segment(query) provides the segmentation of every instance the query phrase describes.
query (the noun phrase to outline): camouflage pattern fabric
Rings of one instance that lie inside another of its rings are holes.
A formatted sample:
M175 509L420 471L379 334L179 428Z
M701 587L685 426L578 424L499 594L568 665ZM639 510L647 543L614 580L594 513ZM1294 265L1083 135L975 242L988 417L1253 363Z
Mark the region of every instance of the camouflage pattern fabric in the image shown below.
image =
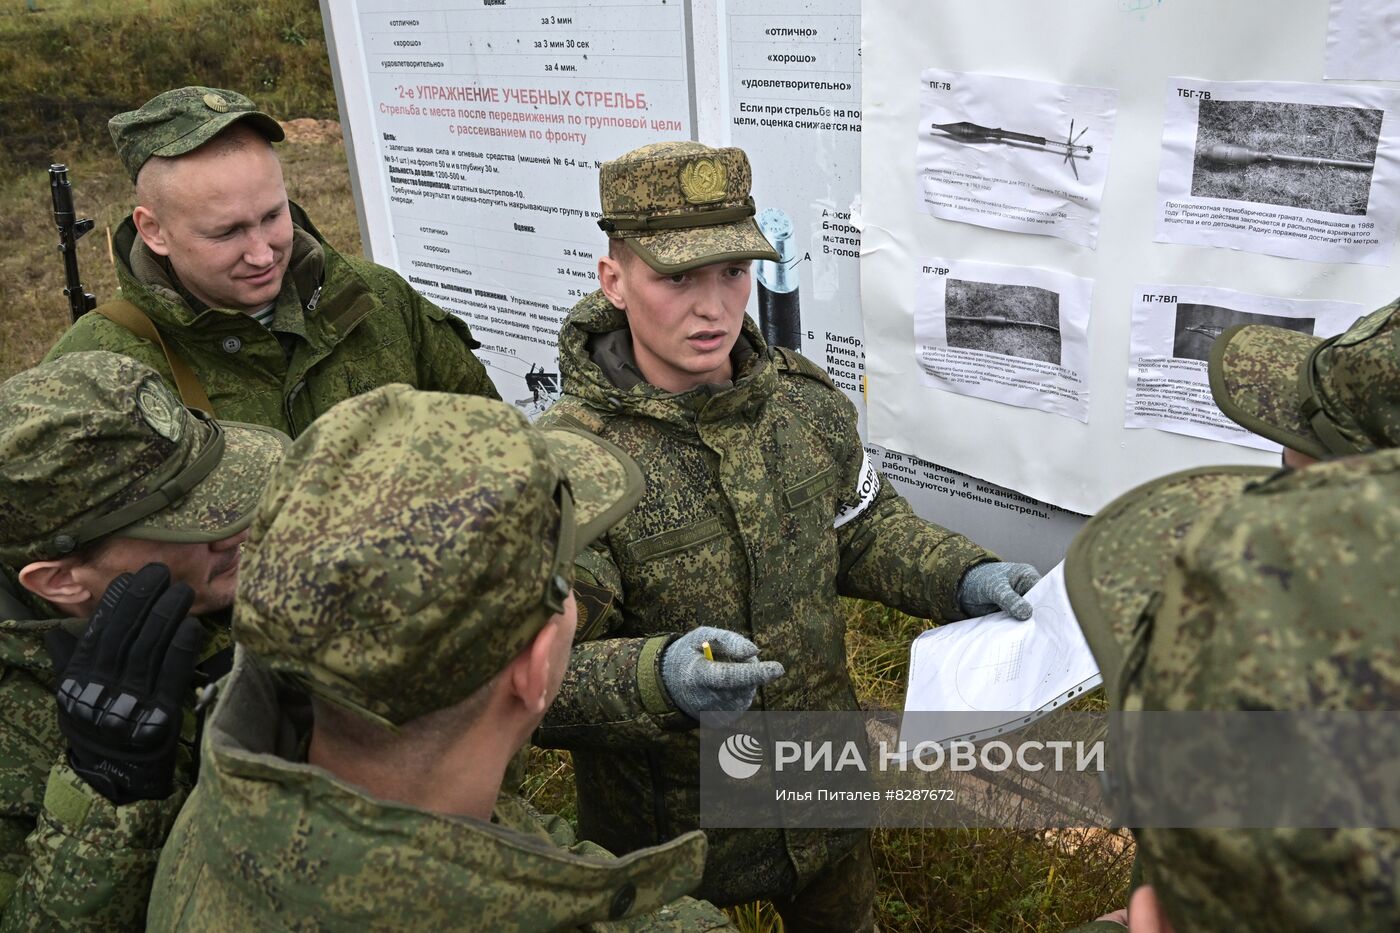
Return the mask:
M715 149L693 141L648 144L600 166L600 192L603 216L598 225L613 238L622 238L653 269L663 274L673 274L716 262L743 259L779 260L779 256L754 222L754 204L749 194L753 175L746 155L740 148Z
M109 121L108 127L118 154L133 182L144 164L151 156L176 157L197 149L235 122L242 122L253 127L271 142L281 141L286 135L276 120L257 109L252 100L236 92L217 88L193 86L166 91L149 101L137 110L118 114Z
M724 915L708 905L681 897L698 879L705 852L704 836L695 832L657 849L616 860L590 843L576 844L565 820L541 817L521 799L502 796L489 823L374 799L305 761L301 749L309 716L303 695L288 692L240 648L232 674L223 683L206 732L201 780L179 818L162 855L150 903L151 931L332 930L444 930L539 931L572 928L603 931L694 931L732 929Z
M1220 410L1245 428L1317 459L1400 446L1400 303L1399 299L1360 319L1339 336L1324 340L1281 328L1258 325L1239 326L1226 331L1213 344L1208 366L1212 392Z
M11 572L0 573L0 604L9 610L0 621L0 932L46 930L136 931L145 929L146 904L160 849L194 779L195 698L192 691L186 709L184 740L177 757L176 792L164 801L138 801L118 808L94 791L65 764L66 741L60 733L55 711L53 666L43 644L43 633L55 625L65 625L77 633L86 621L15 617L12 609L25 603ZM232 645L227 630L210 623L205 658Z
M219 417L275 427L293 438L339 401L381 385L398 382L432 390L500 398L484 368L471 351L479 346L463 321L428 302L393 271L359 258L340 255L321 237L299 206L290 205L296 228L291 261L270 331L241 311L204 307L182 290L167 266L143 245L129 216L119 227L114 241L121 294L152 319L169 348L195 371ZM92 311L73 325L48 353L49 360L74 351L102 349L130 356L158 371L173 388L174 381L161 349Z
M104 352L84 352L48 362L12 377L0 386L0 530L0 561L17 569L32 561L61 557L88 540L87 530L96 520L137 503L148 503L130 522L107 531L129 537L169 541L213 542L240 532L251 522L258 496L288 440L279 432L255 425L220 423L221 442L214 427L190 414L153 370L130 358ZM183 474L198 483L171 501L156 494ZM202 473L201 456L214 443L223 443L222 454Z
M1071 602L1105 674L1116 668L1114 706L1126 710L1400 710L1400 580L1393 570L1400 555L1400 450L1388 450L1247 480L1238 469L1188 471L1149 483L1107 507L1083 529L1065 564ZM1135 832L1145 874L1177 929L1392 930L1400 926L1400 834L1393 830L1226 830L1144 829ZM1132 757L1126 754L1127 781L1133 783Z
M786 675L760 691L754 708L780 710L857 709L846 666L844 619L837 595L875 599L925 619L960 619L955 589L972 565L997 558L963 537L919 519L868 462L857 433L855 409L815 365L788 351L775 355L748 318L736 349L736 382L673 395L599 366L588 349L612 334L626 340L626 317L597 291L575 306L560 335L565 397L543 416L540 423L582 426L615 443L640 463L649 481L642 503L580 558L580 580L613 593L581 633L561 695L536 734L538 744L572 750L579 796L580 834L618 852L657 842L698 825L698 740L691 721L670 706L657 671L660 654L671 638L705 624L740 632L759 646L762 657L782 661ZM858 842L859 832L713 831L702 896L723 904L793 892Z
M574 432L535 430L511 405L475 397L424 392L394 384L345 401L310 428L295 445L263 497L241 570L234 626L237 641L272 671L291 676L321 696L394 726L454 705L471 695L506 666L562 606L571 586L573 558L590 540L640 499L643 484L639 468L613 446Z

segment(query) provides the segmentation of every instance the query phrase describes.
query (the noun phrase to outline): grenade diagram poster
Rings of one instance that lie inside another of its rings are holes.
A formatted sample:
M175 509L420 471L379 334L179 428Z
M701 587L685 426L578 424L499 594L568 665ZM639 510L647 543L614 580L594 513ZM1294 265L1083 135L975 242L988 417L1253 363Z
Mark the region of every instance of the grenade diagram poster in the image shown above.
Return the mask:
M1327 338L1394 296L1396 224L1400 219L1400 89L1377 79L1395 76L1371 39L1400 28L1400 4L1390 0L1231 0L1019 3L1014 0L865 0L862 6L862 290L869 440L1076 512L1091 513L1131 487L1174 470L1212 463L1277 464L1278 446L1233 424L1213 403L1207 373L1210 343L1231 326L1254 322ZM937 22L938 29L910 29L913 22ZM1341 72L1368 85L1335 80Z

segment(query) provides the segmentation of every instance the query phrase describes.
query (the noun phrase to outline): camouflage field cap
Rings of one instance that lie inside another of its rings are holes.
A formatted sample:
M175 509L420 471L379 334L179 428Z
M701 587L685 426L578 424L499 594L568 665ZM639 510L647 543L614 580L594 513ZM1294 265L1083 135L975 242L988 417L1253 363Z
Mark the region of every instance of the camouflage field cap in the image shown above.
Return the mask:
M200 86L190 86L167 91L153 98L137 110L120 113L109 120L108 127L118 154L134 183L143 164L152 156L175 157L195 150L236 122L244 121L273 143L283 140L285 135L279 123L266 113L259 111L250 99L234 91Z
M0 386L0 561L16 569L32 561L58 558L107 535L171 542L210 542L233 536L251 523L260 493L290 440L273 428L214 421L184 407L153 370L127 357L101 350L66 355L14 376Z
M1226 330L1213 344L1209 359L1210 386L1217 405L1227 416L1249 430L1318 459L1363 452L1400 445L1400 309L1400 298L1355 322L1341 335L1325 340L1277 327L1247 324Z
M622 238L654 271L669 275L720 262L745 259L762 259L777 262L780 258L754 221L755 207L750 193L752 174L746 154L740 148L712 148L694 141L649 144L603 164L600 170L600 194L603 217L597 223L612 238Z
M1117 710L1400 710L1400 587L1400 450L1389 450L1271 474L1246 468L1191 470L1151 482L1111 503L1084 527L1066 556L1066 583L1071 603L1110 687L1110 703ZM1178 929L1232 929L1245 917L1258 929L1393 929L1400 912L1400 832L1388 830L1206 829L1135 829L1145 871ZM1124 760L1128 785L1140 780L1130 754Z
M299 437L271 483L245 549L233 625L236 639L266 668L289 675L319 695L379 724L398 725L462 701L506 666L566 602L577 553L638 503L644 487L639 467L614 445L578 432L535 429L513 406L479 397L417 391L405 385L389 385L339 403Z

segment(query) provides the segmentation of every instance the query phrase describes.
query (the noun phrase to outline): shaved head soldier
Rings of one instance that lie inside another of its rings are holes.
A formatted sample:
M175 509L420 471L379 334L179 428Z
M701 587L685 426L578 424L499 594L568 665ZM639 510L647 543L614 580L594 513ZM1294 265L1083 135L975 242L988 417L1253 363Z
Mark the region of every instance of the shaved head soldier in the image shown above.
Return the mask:
M430 303L390 269L336 251L318 232L303 209L288 200L280 164L272 145L285 137L280 125L243 95L228 90L194 86L164 92L134 111L117 114L108 124L119 156L136 187L138 206L115 232L115 259L122 297L86 314L54 345L49 358L80 350L104 349L132 356L160 372L188 403L221 417L273 426L294 437L339 400L387 383L400 382L431 390L499 397L473 350L479 346L460 319Z

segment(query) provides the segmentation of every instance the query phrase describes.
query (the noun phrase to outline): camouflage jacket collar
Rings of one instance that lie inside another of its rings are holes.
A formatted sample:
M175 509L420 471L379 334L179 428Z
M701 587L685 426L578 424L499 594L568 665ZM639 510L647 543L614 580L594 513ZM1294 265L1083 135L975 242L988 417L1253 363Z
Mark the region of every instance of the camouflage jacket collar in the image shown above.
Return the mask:
M699 881L705 850L704 835L692 832L664 845L619 858L578 854L563 847L552 828L522 800L503 795L490 823L428 812L411 806L379 800L302 760L308 719L304 698L252 661L240 647L208 722L201 769L202 793L187 805L188 829L205 865L258 864L257 877L226 877L224 884L256 886L256 895L232 897L233 902L317 904L317 921L329 927L361 925L365 900L392 911L395 925L451 928L471 917L485 929L500 911L530 911L528 927L555 929L614 919L621 899L628 915L653 910L689 892ZM412 858L412 879L382 872L382 852L398 849ZM294 857L295 865L278 865L278 852Z
M736 418L753 418L772 395L777 385L777 366L756 324L747 315L733 355L737 378L732 382L701 386L682 393L667 392L641 380L630 354L630 346L613 335L628 331L626 316L597 290L574 306L561 330L559 351L564 393L578 398L588 405L605 413L650 418L689 435L699 422L713 422Z
M308 341L317 360L380 304L368 282L322 237L301 207L289 201L294 227L293 253L273 324L275 330L298 335ZM123 296L134 303L163 330L216 328L231 316L241 316L241 312L205 307L181 288L162 259L151 254L140 239L130 214L120 225L114 238L117 276Z

